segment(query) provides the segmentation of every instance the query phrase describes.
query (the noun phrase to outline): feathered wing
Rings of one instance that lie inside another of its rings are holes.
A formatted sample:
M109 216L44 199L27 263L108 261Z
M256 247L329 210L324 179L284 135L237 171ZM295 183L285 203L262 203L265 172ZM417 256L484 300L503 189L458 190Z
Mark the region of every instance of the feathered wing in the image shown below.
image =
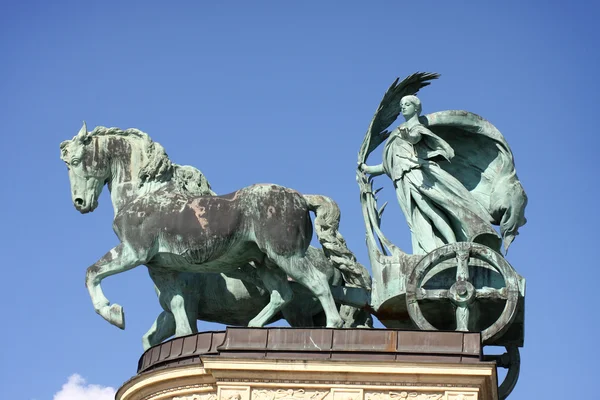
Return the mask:
M489 213L492 223L499 226L506 251L518 233L518 229L526 223L524 213L527 202L527 196L516 174L513 155L508 144L499 130L488 121L478 115L465 111L452 110L433 113L421 117L421 122L451 146L454 151L454 156L450 161L440 160L437 164L456 178L472 193L475 198Z
M440 75L436 73L417 72L407 77L398 84L399 78L395 80L385 93L370 124L360 149L358 159L359 164L365 162L369 154L383 142L387 138L389 134L386 130L398 117L400 113L400 101L403 96L416 94L421 88L429 85L433 79L437 79Z

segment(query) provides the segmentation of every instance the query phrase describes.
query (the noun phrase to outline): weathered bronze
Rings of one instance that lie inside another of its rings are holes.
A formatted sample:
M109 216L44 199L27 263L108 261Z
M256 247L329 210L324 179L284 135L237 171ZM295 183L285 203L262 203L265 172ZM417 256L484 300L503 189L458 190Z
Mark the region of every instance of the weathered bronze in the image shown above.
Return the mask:
M144 352L138 363L138 373L188 364L200 363L199 357L207 355L223 357L266 358L276 358L278 353L285 353L289 359L303 360L318 359L384 361L455 363L472 363L481 361L481 341L479 333L453 332L421 332L386 329L368 330L360 329L325 329L321 328L297 329L275 327L255 328L228 327L226 331L210 332L203 332L183 338L177 338Z
M513 156L501 133L488 121L467 111L445 111L421 116L421 102L414 94L437 78L438 74L416 73L400 82L396 80L386 93L370 125L359 153L357 177L367 232L367 245L375 284L371 295L371 308L385 326L409 328L413 324L422 329L483 330L483 339L488 343L496 342L511 325L517 315L520 300L524 295L524 281L499 253L502 239L506 250L525 221L524 214L527 198L515 172ZM407 254L388 240L380 228L384 207L378 208L372 177L385 174L392 180L399 204L406 218L413 240L413 254ZM383 163L372 167L364 164L371 152L384 142ZM406 121L390 133L386 130L401 113ZM494 313L478 313L481 304L487 305L494 303ZM444 299L449 304L436 306L430 303ZM496 232L493 225L500 225L501 237ZM450 274L454 276L454 282L449 281Z
M430 80L437 78L438 74L414 74L398 84L396 80L385 95L372 121L359 154L359 171L375 176L385 174L389 176L394 185L399 204L405 216L413 237L413 254L425 254L445 244L462 241L477 242L499 250L499 237L491 225L499 225L506 250L518 233L519 227L525 224L524 211L528 199L515 173L512 153L502 135L492 124L475 114L464 111L444 111L421 117L421 102L414 94ZM370 153L385 140L382 165L370 166L364 164ZM386 129L401 113L407 120L390 133Z
M244 278L240 279L225 274L209 273L176 273L176 279L164 279L162 275L174 273L154 268L149 269L150 275L155 284L160 303L164 310L157 318L150 329L142 339L144 350L156 345L176 334L176 324L172 307L172 300L175 295L181 295L187 308L184 311L192 327L196 326L195 319L237 326L247 326L252 318L269 303L269 293L264 288L252 265L247 264L234 273ZM293 299L280 310L268 323L283 318L293 327L316 327L325 325L324 313L319 303L310 293L295 282L291 282L290 285L294 293ZM305 255L314 266L326 274L329 284L337 288L346 285L340 272L333 265L321 250L310 246ZM339 309L345 327L372 327L372 318L368 312L351 306L341 305Z
M108 184L115 213L113 227L121 242L87 270L86 283L96 312L112 324L124 329L124 314L121 306L109 303L100 286L101 279L146 264L156 279L160 275L160 285L174 289L169 293L170 311L175 321L175 335L180 336L196 332L197 302L186 303L186 297L181 292L180 272L228 272L234 274L247 263L253 263L253 269L270 295L268 304L248 322L248 326L261 326L270 321L294 297L288 277L306 287L319 301L326 315L326 326L340 327L343 323L332 297L326 273L316 267L305 254L313 234L309 210L316 214L315 226L317 235L333 265L341 271L349 284L370 289L370 278L366 269L356 262L338 231L339 209L331 199L317 195L303 195L293 190L275 185L254 185L224 196L199 195L187 187L202 187L203 181L196 185L188 179L190 167L183 168L171 163L162 147L141 131L99 127L88 133L85 124L72 140L61 143L61 157L68 166L73 203L82 214L93 211L104 185ZM198 170L190 175L201 175Z
M519 358L518 349L523 343L525 281L500 253L507 250L526 221L524 214L528 198L516 174L513 155L503 135L490 122L468 111L452 110L421 115L422 103L414 94L440 76L432 73L416 73L399 82L397 78L386 92L370 124L358 155L357 177L373 279L348 248L339 231L340 211L333 199L319 195L305 195L278 185L253 185L219 197L211 189L206 177L196 168L171 163L162 146L137 129L97 128L88 133L85 124L74 138L61 144L61 157L68 167L73 203L82 214L93 211L103 187L108 185L115 213L113 227L121 242L87 270L86 283L96 312L112 324L124 329L124 310L104 297L100 284L105 277L147 264L163 310L142 340L145 350L174 335L178 337L197 332L196 319L257 327L284 317L293 327L370 327L370 312L389 328L480 332L482 343L506 346L507 354L492 359L510 370L501 388L503 398L512 390L518 376ZM373 184L376 175L389 177L412 237L412 255L395 246L384 234L381 225L385 204L379 208ZM381 164L366 165L369 155L383 143ZM314 228L323 249L309 247L313 229L310 212L315 213ZM401 113L405 121L391 131L387 130Z
M357 175L367 236L367 244L374 282L370 302L371 310L387 327L429 330L438 329L481 332L483 343L506 346L508 353L497 357L510 371L500 388L500 398L507 397L517 380L519 360L518 348L523 342L523 332L525 281L500 254L501 241L506 252L526 220L524 214L527 198L515 171L513 155L502 134L488 121L468 111L450 110L421 116L422 102L414 95L440 75L428 73L416 73L401 81L395 80L384 96L368 129L359 153ZM398 202L412 235L413 254L406 253L387 239L381 228L382 215L386 205L377 206L377 190L373 190L373 177L384 174L392 180ZM384 142L383 163L372 166L366 165L367 157ZM401 113L406 121L390 132L388 128ZM500 235L493 228L499 225Z

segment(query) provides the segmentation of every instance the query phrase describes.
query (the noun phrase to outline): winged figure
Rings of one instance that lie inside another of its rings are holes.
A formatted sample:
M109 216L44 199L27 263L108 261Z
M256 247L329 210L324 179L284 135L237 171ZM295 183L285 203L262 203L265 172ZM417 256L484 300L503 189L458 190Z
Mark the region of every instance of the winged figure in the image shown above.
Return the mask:
M502 134L488 121L471 112L451 110L421 116L421 101L414 95L440 75L432 73L415 73L400 82L396 79L385 94L372 120L359 153L359 182L363 191L370 191L372 177L385 174L392 180L398 201L411 231L414 254L425 254L447 243L465 241L478 242L499 251L503 241L506 251L517 234L519 227L525 224L524 210L527 203L527 196L516 174L512 153ZM381 212L368 214L371 226L382 244L389 243L379 229ZM382 164L370 166L365 164L368 157L384 140ZM402 112L405 122L390 132L386 131ZM495 229L494 225L500 226L500 236Z

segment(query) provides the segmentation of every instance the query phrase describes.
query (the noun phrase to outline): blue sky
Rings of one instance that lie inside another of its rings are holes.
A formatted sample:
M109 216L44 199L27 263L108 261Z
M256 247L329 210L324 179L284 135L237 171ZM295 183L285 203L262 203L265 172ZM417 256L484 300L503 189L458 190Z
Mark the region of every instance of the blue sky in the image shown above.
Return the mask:
M3 1L0 6L0 77L2 209L3 311L0 333L3 348L0 366L1 398L51 400L74 373L95 385L118 387L133 374L142 351L141 338L160 310L145 267L106 279L104 287L108 297L126 307L127 329L122 332L96 316L84 286L85 269L118 242L111 229L112 208L105 192L95 213L82 216L72 206L66 168L59 159L58 143L75 135L85 119L90 129L97 125L140 128L163 145L174 162L200 167L218 193L227 193L253 183L275 182L305 192L332 196L342 209L341 231L361 262L368 264L357 186L355 180L356 155L369 122L383 94L394 78L418 71L439 72L442 77L420 93L425 113L449 109L465 109L483 116L502 131L514 151L519 176L529 196L528 222L511 248L507 259L527 279L526 334L520 381L510 399L595 397L599 271L597 257L598 137L596 120L599 88L598 9L589 2L496 2L495 6L471 2L261 2L81 2ZM390 203L383 222L392 239L403 248L410 248L408 229L393 198L392 184L381 178ZM221 329L221 325L200 323L200 330ZM85 386L81 378L72 377L68 384ZM63 394L57 400L71 400L82 396Z

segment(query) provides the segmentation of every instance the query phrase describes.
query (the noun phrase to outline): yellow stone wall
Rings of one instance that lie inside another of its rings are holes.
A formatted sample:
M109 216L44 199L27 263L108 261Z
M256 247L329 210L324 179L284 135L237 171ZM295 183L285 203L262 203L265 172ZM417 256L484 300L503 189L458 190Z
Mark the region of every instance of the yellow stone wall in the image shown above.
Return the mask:
M370 361L250 359L214 357L202 357L202 365L191 365L180 367L171 367L144 373L129 380L117 391L116 400L405 400L497 400L497 381L495 365L488 363L458 364L410 363L394 361L386 362Z

